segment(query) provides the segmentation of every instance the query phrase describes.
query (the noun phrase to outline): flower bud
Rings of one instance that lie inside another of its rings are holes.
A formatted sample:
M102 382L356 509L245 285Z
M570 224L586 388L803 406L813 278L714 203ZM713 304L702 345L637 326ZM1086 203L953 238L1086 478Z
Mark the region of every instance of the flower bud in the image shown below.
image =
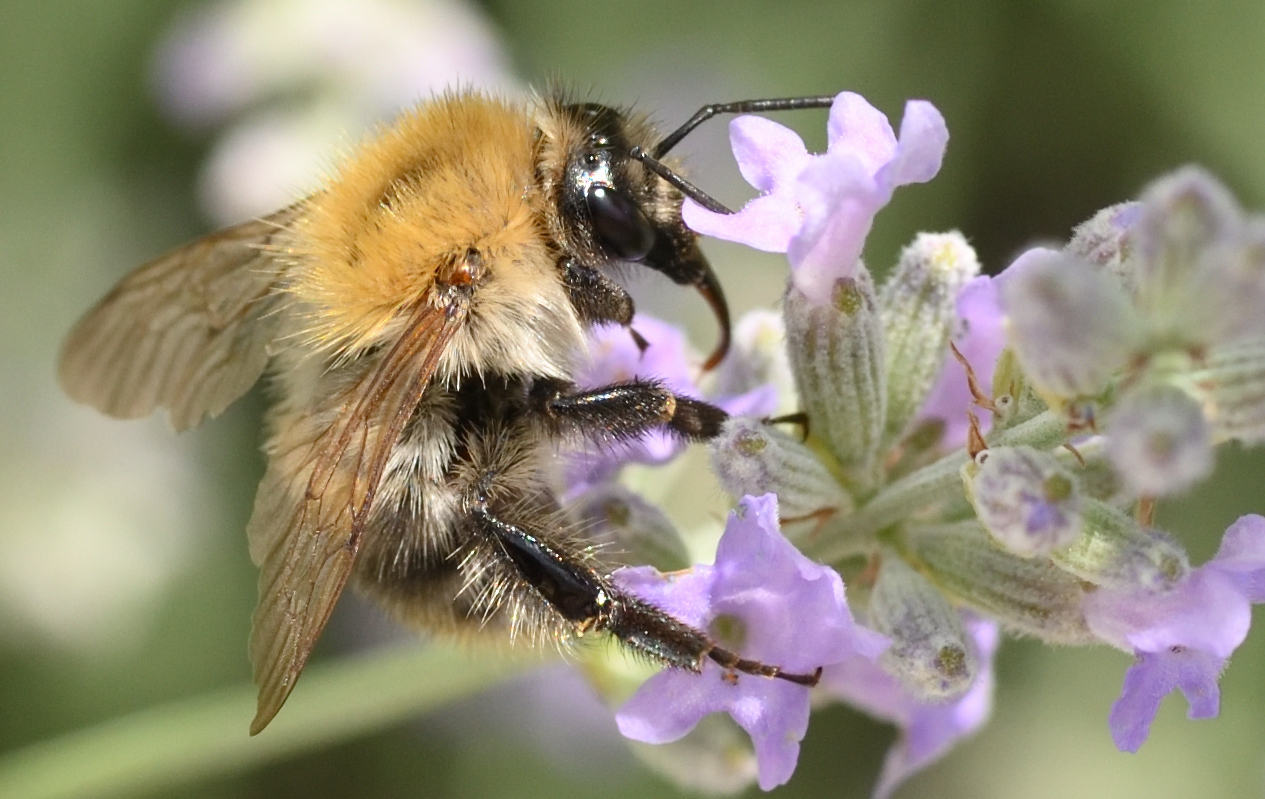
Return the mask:
M980 272L980 266L975 253L962 235L956 231L942 234L921 233L901 254L899 262L879 293L878 303L885 344L885 373L887 381L887 408L885 434L888 442L899 438L926 400L929 390L941 371L957 315L957 297L966 282Z
M594 532L610 536L619 552L627 553L631 562L651 565L664 572L688 568L691 562L685 543L676 528L661 509L618 483L608 482L586 492L576 500L575 507L582 519L593 526Z
M711 444L713 468L724 488L734 496L759 496L770 492L777 493L779 511L784 523L830 510L845 514L851 512L854 502L810 448L775 427L751 418L732 417L724 423L721 433Z
M1048 554L1075 541L1081 532L1080 505L1081 499L1076 479L1053 455L1028 447L995 447L981 454L978 462L970 462L963 469L967 491L980 521L992 536L1009 551L1022 557Z
M1213 467L1212 431L1200 405L1182 390L1172 386L1159 385L1128 392L1109 415L1107 448L1108 456L1129 489L1140 495L1156 497L1181 492L1208 475Z
M1053 562L1070 573L1096 586L1115 589L1144 589L1150 591L1162 591L1171 588L1183 579L1190 569L1187 554L1171 536L1159 530L1141 527L1130 515L1097 500L1085 499L1082 512L1083 535L1069 547L1050 554Z
M1081 609L1083 593L1080 580L1043 558L1022 558L998 548L978 522L971 521L909 530L909 546L912 556L925 565L927 578L950 597L999 621L1004 627L1039 638L1047 643L1086 644L1096 640L1087 628Z
M1043 396L1064 399L1096 395L1105 389L1109 378L1126 363L1140 331L1133 309L1120 286L1111 277L1084 262L1050 250L1033 249L1025 253L1008 269L1008 279L1002 284L1002 303L1007 316L1010 343L1030 380Z
M784 300L788 351L801 403L808 416L812 435L828 444L840 464L863 484L871 480L877 459L885 414L884 345L872 282L868 271L861 267L855 277L837 280L830 304L816 305L791 286Z
M1226 247L1237 235L1242 215L1234 198L1219 181L1201 169L1188 167L1158 180L1147 189L1142 199L1143 210L1136 227L1138 285L1137 306L1152 323L1177 324L1181 308L1197 298L1192 293L1203 287L1196 285L1197 273L1206 267L1208 258Z
M872 627L892 639L892 644L880 657L880 664L919 696L928 699L946 699L959 696L971 686L978 666L973 648L969 643L958 613L940 592L892 551L887 549L869 598L868 611Z
M1073 237L1062 251L1067 255L1097 266L1118 279L1128 296L1133 296L1136 291L1137 275L1130 260L1135 246L1135 226L1142 214L1142 204L1138 202L1126 202L1103 209L1075 229Z
M1192 375L1192 383L1205 389L1208 396L1209 413L1215 439L1219 441L1231 439L1248 444L1256 444L1265 441L1265 340L1256 339L1216 348L1209 354L1203 367Z

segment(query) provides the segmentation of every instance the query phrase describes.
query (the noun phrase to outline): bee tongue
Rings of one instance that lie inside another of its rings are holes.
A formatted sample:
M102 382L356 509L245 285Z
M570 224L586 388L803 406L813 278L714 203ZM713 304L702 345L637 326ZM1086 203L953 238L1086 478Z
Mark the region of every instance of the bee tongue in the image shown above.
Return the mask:
M727 353L731 339L731 322L728 307L721 287L714 273L704 260L705 269L700 273L693 284L706 301L712 310L720 326L720 339L715 348L702 367L704 371L709 371L717 366Z

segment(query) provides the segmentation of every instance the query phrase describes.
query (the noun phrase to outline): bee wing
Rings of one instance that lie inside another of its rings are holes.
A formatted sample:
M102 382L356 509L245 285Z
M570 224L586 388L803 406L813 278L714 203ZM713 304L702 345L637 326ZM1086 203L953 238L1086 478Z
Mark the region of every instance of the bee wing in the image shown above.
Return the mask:
M127 276L75 325L64 343L59 360L59 380L69 396L117 418L138 418L165 407L176 430L187 429L221 412L258 380L269 360L268 345L275 333L268 312L273 305L272 291L287 266L272 243L302 210L301 203L264 218L216 232L145 264Z
M390 454L428 384L447 345L465 317L465 306L456 301L447 305L429 303L415 312L402 338L346 393L333 398L278 434L248 528L252 558L261 568L258 605L253 618L250 655L259 692L257 714L251 726L252 735L263 729L287 699L350 574L367 517Z

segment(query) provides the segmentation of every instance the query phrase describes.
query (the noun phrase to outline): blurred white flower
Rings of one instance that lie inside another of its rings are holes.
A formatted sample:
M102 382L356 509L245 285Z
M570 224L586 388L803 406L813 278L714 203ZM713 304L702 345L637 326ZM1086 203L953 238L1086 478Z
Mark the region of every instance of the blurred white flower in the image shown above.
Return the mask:
M218 223L229 224L276 210L309 192L334 160L336 141L354 142L362 131L404 107L446 89L469 85L504 93L518 90L496 33L477 7L459 0L233 0L205 6L178 19L157 52L153 75L161 105L174 120L192 128L231 126L214 146L202 173L200 191L203 207Z
M139 434L135 426L104 423L87 409L70 409L65 401L48 403L43 411L30 409L18 416L27 421L21 430L10 427L4 439L17 447L0 461L0 532L0 627L12 639L34 638L88 654L125 648L136 640L154 616L166 588L177 578L196 548L196 521L204 504L195 470L180 450L188 444L177 440L155 419L149 435Z

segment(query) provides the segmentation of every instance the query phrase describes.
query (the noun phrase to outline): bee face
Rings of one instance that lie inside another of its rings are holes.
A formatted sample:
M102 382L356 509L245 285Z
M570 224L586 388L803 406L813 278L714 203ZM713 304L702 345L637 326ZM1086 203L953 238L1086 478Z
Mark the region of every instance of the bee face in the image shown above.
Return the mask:
M63 348L59 374L69 395L117 417L137 417L165 407L178 429L221 411L268 371L276 390L264 450L269 461L248 527L251 555L261 571L250 649L260 695L253 733L263 728L284 703L347 582L371 595L403 622L428 631L488 630L564 644L587 631L604 632L668 665L697 671L706 657L744 673L809 681L719 649L706 636L621 590L559 501L550 463L559 442L611 443L661 428L692 441L716 436L726 413L646 379L586 390L572 382L573 357L589 324L632 322L633 300L605 271L616 260L643 264L701 292L717 311L727 343L728 317L719 285L680 216L681 194L634 155L654 148L655 133L645 122L604 106L553 99L528 108L471 93L441 97L410 112L357 151L318 193L265 219L210 235L144 265L127 277L74 327Z

